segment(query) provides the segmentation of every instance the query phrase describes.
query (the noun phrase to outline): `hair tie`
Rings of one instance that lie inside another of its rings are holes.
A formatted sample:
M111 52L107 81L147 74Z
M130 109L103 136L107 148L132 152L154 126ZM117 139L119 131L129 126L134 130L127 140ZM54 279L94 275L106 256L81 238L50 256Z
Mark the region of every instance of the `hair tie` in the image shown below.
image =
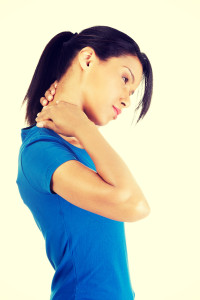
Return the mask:
M73 34L69 40L63 43L63 47L65 47L69 45L69 43L70 45L73 39L74 41L74 38L79 34L77 32Z
M72 38L74 38L79 34L77 32L73 34Z

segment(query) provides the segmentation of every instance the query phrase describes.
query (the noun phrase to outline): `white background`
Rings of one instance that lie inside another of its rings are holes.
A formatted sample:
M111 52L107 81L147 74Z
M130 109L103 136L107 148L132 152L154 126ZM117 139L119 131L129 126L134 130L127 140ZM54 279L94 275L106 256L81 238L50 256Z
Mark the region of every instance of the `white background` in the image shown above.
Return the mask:
M100 129L110 143L126 162L143 191L151 208L150 216L135 223L125 223L129 261L132 284L136 294L136 300L200 300L200 294L200 250L199 233L200 223L199 212L200 208L199 175L200 164L199 155L200 150L199 141L199 116L200 108L199 85L200 54L199 35L200 24L199 19L200 6L199 1L192 0L148 1L86 1L43 1L39 0L23 1L0 1L1 18L0 22L1 38L0 54L1 116L1 203L0 211L1 245L0 250L1 267L0 269L1 300L42 300L49 299L53 270L45 254L44 240L35 223L30 212L21 200L16 184L18 151L21 143L20 131L24 124L25 109L20 107L43 49L49 40L56 34L63 31L79 32L88 27L96 25L107 25L127 33L138 43L142 51L147 54L152 64L154 75L154 93L151 107L146 117L136 126L129 127L133 116L131 109L104 127Z

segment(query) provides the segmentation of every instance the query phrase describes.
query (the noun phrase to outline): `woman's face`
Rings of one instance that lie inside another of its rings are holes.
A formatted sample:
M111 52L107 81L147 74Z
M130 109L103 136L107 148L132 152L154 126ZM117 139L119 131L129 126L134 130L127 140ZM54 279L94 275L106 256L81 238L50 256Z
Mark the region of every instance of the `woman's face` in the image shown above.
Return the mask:
M113 107L114 106L122 110L130 105L130 97L139 85L142 78L143 70L141 63L137 57L130 55L110 58L109 60L105 62L98 59L96 55L90 61L82 79L81 86L81 90L83 102L83 109L89 119L97 125L102 126L106 124L110 121L116 118L116 112Z

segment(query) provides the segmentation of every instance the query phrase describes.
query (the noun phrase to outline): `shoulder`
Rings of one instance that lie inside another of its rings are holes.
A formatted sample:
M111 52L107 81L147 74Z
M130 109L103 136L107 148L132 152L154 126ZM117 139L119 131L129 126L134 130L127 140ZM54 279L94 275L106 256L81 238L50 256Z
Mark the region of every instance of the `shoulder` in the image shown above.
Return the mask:
M34 125L32 126L31 126L24 128L21 129L21 133L22 143L27 144L28 144L34 141L47 140L53 140L53 141L57 140L58 142L62 142L62 138L56 133L52 130L45 128L40 128L35 125Z
M38 128L36 125L25 128L22 128L21 132L21 136L22 142L20 149L20 154L24 153L25 150L32 153L36 151L38 152L44 150L49 152L55 150L62 149L68 152L75 154L72 150L68 143L56 133L52 130L44 128Z
M22 130L22 145L20 151L19 158L19 162L24 175L28 181L33 187L39 191L46 192L50 192L49 186L51 177L53 173L59 166L67 161L77 159L74 154L69 147L67 147L59 136L51 130L38 128L35 126L33 126Z

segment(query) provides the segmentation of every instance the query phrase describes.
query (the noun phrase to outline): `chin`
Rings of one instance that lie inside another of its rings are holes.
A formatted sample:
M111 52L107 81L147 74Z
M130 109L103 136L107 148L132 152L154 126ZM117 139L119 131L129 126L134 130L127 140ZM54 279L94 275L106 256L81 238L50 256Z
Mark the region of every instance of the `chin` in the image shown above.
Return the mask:
M105 112L100 113L100 110L99 113L96 111L88 111L84 110L85 113L90 120L91 121L97 126L104 126L108 124L111 120L111 119L108 114L103 113Z
M95 125L100 126L104 126L108 124L110 120L106 119L100 119L102 120L97 119L99 120L92 120L92 123L93 121Z
M96 125L99 126L103 126L107 124L109 122L106 120L102 120L104 119L97 118L94 116L88 116L88 117L90 120L91 121Z

